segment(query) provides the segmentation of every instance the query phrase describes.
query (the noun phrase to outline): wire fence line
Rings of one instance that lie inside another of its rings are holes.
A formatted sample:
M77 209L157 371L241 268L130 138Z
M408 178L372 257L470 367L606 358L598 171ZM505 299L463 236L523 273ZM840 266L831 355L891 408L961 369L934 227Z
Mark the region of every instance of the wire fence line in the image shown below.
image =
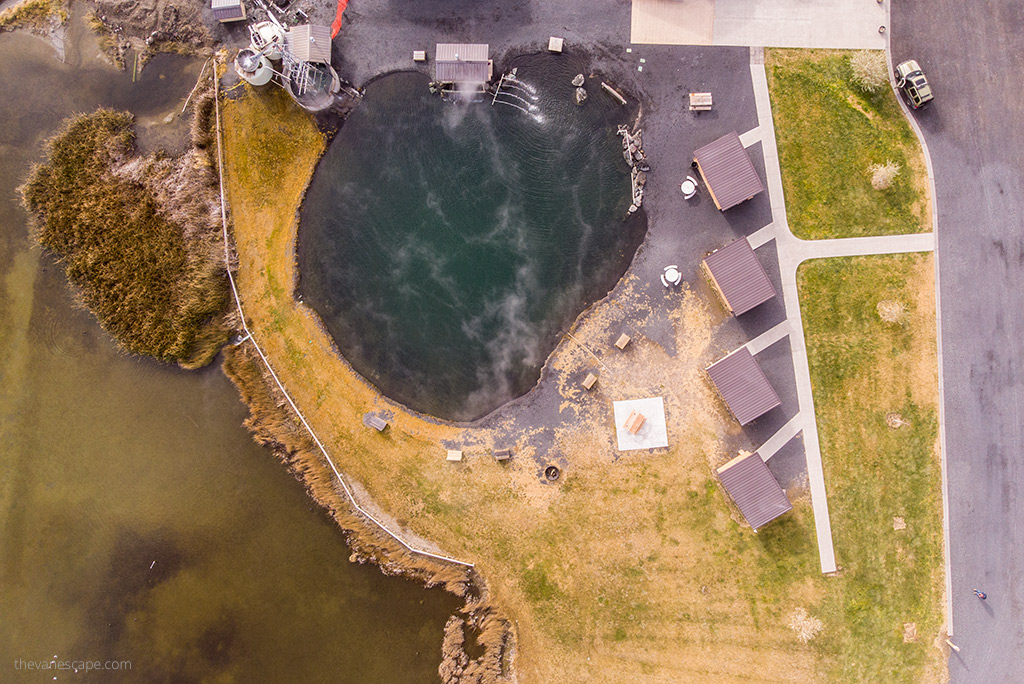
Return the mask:
M220 198L220 210L222 222L225 264L234 299L243 329L246 334L242 341L250 340L262 361L290 406L323 455L354 508L411 553L471 568L475 567L472 563L418 549L412 546L392 531L383 523L359 505L350 488L323 444L282 383L247 324L240 296L232 273L229 236L224 191L221 126L219 108L219 80L216 67L212 74L214 89L215 112L217 135L217 154Z

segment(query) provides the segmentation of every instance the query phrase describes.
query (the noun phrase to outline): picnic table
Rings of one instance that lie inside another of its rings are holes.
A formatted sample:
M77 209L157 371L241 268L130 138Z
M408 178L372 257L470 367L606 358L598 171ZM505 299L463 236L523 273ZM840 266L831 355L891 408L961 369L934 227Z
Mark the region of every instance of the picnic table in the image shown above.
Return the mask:
M689 92L689 111L710 111L712 108L712 94L707 92Z

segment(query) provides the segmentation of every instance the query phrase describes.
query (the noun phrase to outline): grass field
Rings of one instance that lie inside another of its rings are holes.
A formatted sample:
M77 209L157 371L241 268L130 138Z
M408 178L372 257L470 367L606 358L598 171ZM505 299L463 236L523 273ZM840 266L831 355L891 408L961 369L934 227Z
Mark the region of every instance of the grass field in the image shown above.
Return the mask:
M830 681L887 682L941 681L945 660L936 644L943 624L943 582L941 481L938 445L936 355L933 262L931 255L916 254L810 261L799 270L801 301L837 561L843 569L822 601L822 615L830 626L819 643ZM914 623L918 640L904 644L904 624ZM878 311L879 302L892 322L885 322ZM895 518L902 519L906 529L894 530ZM836 638L859 647L839 648Z
M241 292L252 331L343 472L361 484L377 506L408 534L437 543L444 553L475 562L495 604L514 622L517 646L514 665L523 681L825 681L834 676L886 672L909 681L934 672L926 638L902 648L891 641L907 621L917 621L922 636L934 631L934 603L926 593L914 605L899 605L878 592L899 568L885 567L878 577L869 570L861 537L848 542L845 530L857 529L856 507L887 505L891 498L844 504L843 490L854 488L861 473L828 467L842 576L829 578L820 575L812 512L805 492L790 491L795 509L754 535L719 488L712 469L735 456L722 448L720 435L733 428L699 372L704 362L722 351L711 346L710 313L695 294L681 292L672 321L677 331L674 357L649 340L636 339L629 354L607 354L597 395L580 396L578 386L563 386L564 410L577 411L576 427L556 434L557 449L571 464L557 487L543 483L532 460L529 434L513 446L515 457L503 466L488 456L497 438L487 430L446 426L397 410L388 430L381 434L361 426L361 415L370 409L395 408L343 363L312 311L294 300L296 209L324 144L312 121L278 91L270 90L223 103L226 169ZM670 449L656 453L630 452L615 458L608 396L663 394L669 415ZM574 326L573 335L589 346L609 345L621 315L598 305ZM799 608L824 621L821 635L803 644L787 624ZM573 344L562 344L551 359L553 370L582 369L595 362ZM896 437L926 433L934 403L917 396L914 409L897 404L919 433L901 429ZM925 535L933 520L906 506L893 510ZM443 443L467 444L464 464L445 463ZM867 373L885 360L884 336L879 349L861 359L858 372ZM910 545L902 553L915 553L928 573L934 570L930 549ZM911 329L911 346L929 340L924 323ZM915 317L933 316L926 301L913 299ZM849 433L826 442L833 451ZM830 420L859 424L832 412ZM857 622L860 610L872 618ZM628 276L619 288L633 287Z
M487 455L495 437L484 430L460 429L399 412L383 435L360 425L363 412L389 405L342 362L311 312L294 301L296 208L324 143L313 125L283 94L271 90L224 103L226 171L239 264L239 282L251 327L279 373L345 473L362 484L378 506L411 534L437 542L446 553L475 562L495 603L514 622L517 641L515 666L525 681L626 681L641 676L651 681L710 678L716 681L747 681L752 671L772 681L808 681L816 675L815 647L800 643L786 624L797 607L813 612L827 586L819 572L811 512L806 498L796 495L794 511L756 535L743 524L713 478L712 467L732 458L717 441L726 419L700 376L698 357L709 355L708 312L694 294L680 295L676 358L650 342L638 341L631 355L608 355L601 392L663 392L671 415L669 450L653 454L633 453L614 460L610 407L602 400L589 408L577 398L566 405L581 405L578 428L556 435L559 450L572 463L559 487L543 483L532 460L528 436L514 447L516 456L504 467ZM573 331L583 341L605 337L618 316L603 316L600 307ZM560 347L552 363L561 367L593 362L574 345ZM466 445L467 462L456 465L445 463L442 439ZM671 389L660 389L667 371L677 378Z
M926 232L932 230L924 164L920 146L889 87L872 94L865 93L852 80L848 51L774 49L766 51L766 66L789 224L793 234L806 239L834 238ZM878 191L872 187L869 165L895 161L902 169L890 188Z

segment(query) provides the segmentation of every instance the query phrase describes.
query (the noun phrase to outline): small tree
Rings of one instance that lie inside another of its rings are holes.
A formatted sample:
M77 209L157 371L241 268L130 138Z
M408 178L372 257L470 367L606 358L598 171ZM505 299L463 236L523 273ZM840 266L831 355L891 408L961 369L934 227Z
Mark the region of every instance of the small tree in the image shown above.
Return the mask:
M849 58L854 81L860 88L869 93L874 93L883 88L888 82L888 70L884 52L879 50L859 50Z
M901 168L899 164L891 160L887 160L885 164L870 164L869 169L872 175L872 186L878 190L888 189L899 174Z

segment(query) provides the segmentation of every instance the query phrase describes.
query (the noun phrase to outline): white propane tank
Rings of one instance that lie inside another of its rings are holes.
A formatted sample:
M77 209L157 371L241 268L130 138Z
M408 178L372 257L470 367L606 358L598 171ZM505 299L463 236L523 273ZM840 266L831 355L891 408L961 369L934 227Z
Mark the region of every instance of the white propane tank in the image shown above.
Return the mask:
M285 30L279 25L270 21L262 21L250 27L251 45L254 50L261 53L269 59L275 61L282 59L282 52L285 41Z
M273 73L270 62L267 58L251 48L244 48L237 53L234 62L234 67L239 76L255 87L264 85L271 80Z

